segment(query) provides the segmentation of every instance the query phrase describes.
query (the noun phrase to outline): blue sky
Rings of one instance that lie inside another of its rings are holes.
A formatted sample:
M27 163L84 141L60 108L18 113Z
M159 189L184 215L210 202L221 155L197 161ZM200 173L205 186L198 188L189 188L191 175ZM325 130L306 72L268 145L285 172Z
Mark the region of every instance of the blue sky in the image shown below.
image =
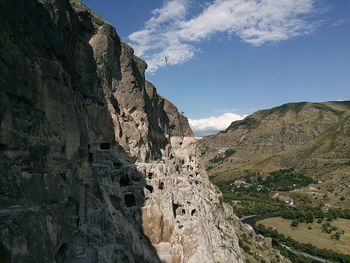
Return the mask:
M210 0L206 1L186 0L116 0L82 0L85 4L116 27L121 38L135 48L135 52L148 62L147 78L155 84L159 93L174 102L181 111L185 112L197 134L204 135L226 127L231 121L260 109L269 108L288 102L311 101L350 100L350 0ZM169 60L165 63L165 55Z

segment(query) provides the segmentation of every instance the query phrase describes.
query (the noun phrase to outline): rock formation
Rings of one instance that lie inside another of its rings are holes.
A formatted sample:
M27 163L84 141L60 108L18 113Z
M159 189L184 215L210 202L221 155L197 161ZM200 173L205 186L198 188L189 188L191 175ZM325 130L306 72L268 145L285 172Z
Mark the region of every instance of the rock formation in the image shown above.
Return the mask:
M121 42L114 28L89 10L78 1L58 0L0 0L0 7L0 248L0 262L174 262L244 262L235 232L223 209L219 193L210 183L200 163L196 141L185 117L180 114L172 103L158 95L153 85L145 80L146 63L133 55L132 48Z

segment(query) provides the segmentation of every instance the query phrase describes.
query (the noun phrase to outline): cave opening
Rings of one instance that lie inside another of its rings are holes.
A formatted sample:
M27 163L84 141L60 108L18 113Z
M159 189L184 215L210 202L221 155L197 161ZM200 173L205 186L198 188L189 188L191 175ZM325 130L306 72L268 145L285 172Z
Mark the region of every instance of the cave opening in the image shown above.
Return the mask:
M186 214L186 210L184 209L182 205L175 203L173 203L173 211L174 217L175 219L177 215L184 215Z
M146 185L146 189L151 193L153 193L154 189L151 185Z
M65 262L68 257L68 251L69 253L68 245L65 243L61 245L58 251L55 256L55 259L56 263L61 263Z
M136 206L136 201L134 195L130 193L126 194L125 193L124 199L126 207L131 207Z
M122 174L120 180L119 179L120 186L125 187L131 185L131 182L128 175L126 174Z
M8 146L6 144L0 143L0 150L7 150Z
M176 217L176 211L178 208L179 206L180 208L180 205L175 203L173 203L172 207L173 205L173 213L175 219Z
M113 165L115 169L120 169L122 165L120 162L114 162Z
M111 144L109 143L100 143L100 149L103 150L110 150L111 148Z
M3 261L0 261L6 263L10 263L12 262L11 257L11 251L10 251L5 247L1 241L0 239L0 259Z

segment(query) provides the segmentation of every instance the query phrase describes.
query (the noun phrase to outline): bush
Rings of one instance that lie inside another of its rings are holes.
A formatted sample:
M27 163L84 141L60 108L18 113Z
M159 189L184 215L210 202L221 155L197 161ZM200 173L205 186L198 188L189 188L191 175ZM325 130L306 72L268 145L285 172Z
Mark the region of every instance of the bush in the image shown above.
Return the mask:
M298 221L294 220L293 220L290 225L290 226L295 227L297 227L299 223Z
M330 238L334 239L339 240L341 235L342 234L338 231L336 232L330 236L332 237Z
M226 158L231 156L236 153L236 150L232 149L227 149L225 152L225 156Z
M231 156L237 151L233 149L227 149L224 154L225 155L216 155L212 160L211 158L210 162L215 164L218 163L222 162L222 161Z
M244 251L245 252L249 254L250 252L250 247L244 243L240 238L239 241L239 245Z
M210 162L215 163L215 164L220 162L224 160L224 158L220 156L215 156L214 158L210 160Z

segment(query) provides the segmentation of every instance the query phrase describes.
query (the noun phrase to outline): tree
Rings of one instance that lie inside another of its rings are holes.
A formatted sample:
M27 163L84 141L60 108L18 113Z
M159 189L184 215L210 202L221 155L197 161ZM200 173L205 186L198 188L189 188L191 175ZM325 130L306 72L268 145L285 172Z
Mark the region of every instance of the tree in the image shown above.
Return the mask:
M295 227L297 227L299 223L298 221L294 220L292 221L290 226Z
M333 234L332 234L331 238L334 239L339 240L341 235L342 234L338 231L336 232Z
M312 223L314 219L314 216L312 212L310 211L309 210L306 214L306 223Z

